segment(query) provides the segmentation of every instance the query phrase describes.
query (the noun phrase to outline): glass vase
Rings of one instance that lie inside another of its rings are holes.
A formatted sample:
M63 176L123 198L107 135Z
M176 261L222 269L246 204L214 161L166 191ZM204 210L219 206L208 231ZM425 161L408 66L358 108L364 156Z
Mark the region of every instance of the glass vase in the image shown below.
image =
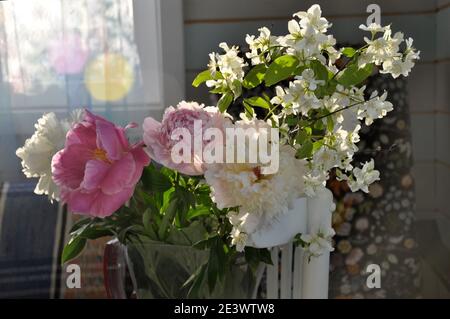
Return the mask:
M155 298L215 298L244 299L255 298L260 278L257 274L263 272L259 270L255 274L246 263L236 264L229 269L222 280L218 281L213 291L209 290L206 278L202 283L197 295L193 296L189 294L189 286L185 287L183 285L199 267L208 261L209 250L200 250L191 246L170 244L148 241L144 242L135 242L126 246L126 260L136 296L140 299Z

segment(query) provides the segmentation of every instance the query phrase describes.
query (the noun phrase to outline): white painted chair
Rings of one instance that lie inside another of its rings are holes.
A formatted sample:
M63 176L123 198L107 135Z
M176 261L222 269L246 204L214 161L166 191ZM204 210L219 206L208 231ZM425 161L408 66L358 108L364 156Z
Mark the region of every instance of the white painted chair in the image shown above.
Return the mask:
M313 257L309 259L307 255L301 247L294 247L293 242L271 248L273 266L267 266L257 275L262 276L265 270L267 275L266 280L267 298L276 299L324 299L328 298L329 269L329 263L330 253L326 253L318 257ZM279 221L270 231L274 237L261 233L261 239L258 235L251 238L256 242L262 244L255 246L263 247L265 242L273 241L282 234L280 241L284 240L283 236L293 236L293 232L298 233L315 233L320 229L331 227L331 215L330 206L332 199L332 195L329 190L325 190L315 198L302 199L298 200L294 203L294 208L289 212L287 217Z

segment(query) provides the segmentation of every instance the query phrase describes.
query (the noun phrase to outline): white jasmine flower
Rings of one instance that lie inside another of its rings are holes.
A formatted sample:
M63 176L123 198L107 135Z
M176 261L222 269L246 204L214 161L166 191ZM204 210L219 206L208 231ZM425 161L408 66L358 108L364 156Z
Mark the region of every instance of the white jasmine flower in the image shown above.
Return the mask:
M371 125L375 119L379 118L383 118L389 112L393 110L393 106L391 102L385 101L387 96L387 92L383 92L382 96L377 96L378 92L374 91L371 95L369 100L364 103L358 110L358 119L365 119L365 125Z
M219 47L223 49L226 53L221 55L216 53L210 53L210 61L208 67L212 75L216 75L217 69L221 72L223 79L213 80L208 80L205 84L209 87L213 87L221 89L229 88L234 91L233 84L235 80L242 82L244 76L244 72L243 68L247 65L242 58L238 56L239 52L238 47L234 46L230 47L225 43L220 43Z
M321 49L327 51L328 59L328 65L332 65L334 64L336 60L340 58L342 54L340 51L335 48L336 43L336 39L331 35L327 35L327 41L323 43ZM319 59L324 56L321 55L318 57ZM324 63L324 60L320 62Z
M379 171L374 169L374 161L372 158L370 161L365 163L362 168L353 168L353 174L354 178L348 180L348 184L353 193L357 191L361 190L368 194L369 191L368 186L374 182L380 179L379 177L380 175Z
M336 139L333 145L342 153L347 157L352 157L353 155L359 148L355 145L360 141L360 137L358 133L361 127L358 123L353 131L348 131L342 128L342 126L338 127L335 131L335 135Z
M244 249L247 243L248 238L248 234L244 232L243 232L238 228L234 227L230 235L232 239L231 244L232 245L236 246L236 251L240 252L244 251Z
M314 71L311 69L306 69L302 72L301 77L296 77L296 79L303 80L305 85L304 85L307 89L312 91L316 90L318 84L319 85L324 85L324 81L322 80L316 80L315 77Z
M276 95L272 98L270 102L273 104L278 105L282 104L283 106L287 106L286 105L282 103L285 103L284 100L286 93L284 89L280 86L276 86L275 91Z
M383 36L373 40L371 40L365 37L364 39L368 46L367 48L359 58L358 65L359 67L363 67L367 63L375 63L376 65L380 65L384 62L393 58L401 56L401 53L399 53L399 46L402 41L403 43L403 33L399 32L395 33L393 37L391 36L392 32L388 27L384 32Z
M313 27L317 32L324 33L331 27L331 25L326 18L322 17L322 13L321 9L319 5L315 4L309 8L306 12L302 11L298 12L292 16L300 18L300 26L303 28Z
M326 182L328 178L328 172L321 170L314 170L316 171L312 171L304 176L304 185L305 189L304 190L306 195L310 197L313 197L324 188L325 188Z
M30 138L26 140L24 146L17 149L16 154L22 161L23 172L27 178L40 178L34 191L38 195L44 194L48 196L50 200L58 200L59 192L58 188L52 179L51 168L51 161L53 156L64 147L66 134L74 122L78 121L81 117L81 111L75 111L71 116L70 120L59 121L54 113L46 113L39 119L35 125L36 131Z
M247 33L246 40L247 44L248 44L251 51L246 53L247 58L251 59L252 65L255 65L270 61L270 54L265 58L262 54L269 51L269 49L277 44L277 37L271 35L270 30L266 26L257 30L261 33L257 39L254 35L248 35Z
M210 60L207 66L212 76L215 76L218 67L217 62L217 58L218 54L213 52L209 54Z
M335 234L335 231L330 227L319 231L315 234L302 234L300 238L306 245L305 249L309 257L318 257L325 253L334 251L332 244L332 238Z
M285 108L284 112L287 114L296 114L300 113L307 115L308 111L312 109L317 109L322 106L320 100L315 95L313 91L318 87L316 86L325 83L321 80L315 80L313 70L309 69L305 69L300 76L295 77L295 80L290 82L288 88L284 89L280 87L276 87L276 97L272 98L271 103L280 104Z
M327 35L321 33L317 33L312 27L309 27L300 31L300 37L298 37L297 33L291 33L291 35L286 35L284 44L289 47L286 53L298 56L301 60L320 55L322 48L327 46L328 39ZM298 24L295 20L291 20L293 21ZM291 24L291 29L294 24ZM294 29L295 32L297 31Z
M232 245L235 245L237 251L243 251L246 245L249 234L255 232L261 221L258 215L246 212L242 213L238 213L234 211L230 211L227 216L230 222L233 226L230 236L232 239Z
M407 48L403 56L401 57L395 57L391 59L387 60L383 63L383 68L379 73L390 73L394 79L401 75L408 76L409 73L414 66L415 65L415 61L419 59L420 51L416 52L414 48L412 48L412 44L413 40L410 38L404 42L406 42Z
M389 26L382 27L381 25L373 22L367 26L363 24L360 25L359 28L365 31L368 31L374 34L381 32L383 32L391 27Z
M225 51L225 55L220 55L218 59L217 64L223 76L226 78L231 77L229 78L235 79L242 80L244 76L243 66L246 66L243 59L237 55L239 52L238 47L234 46L230 47L225 43L223 42L218 45Z
M340 163L340 159L336 151L333 149L327 146L321 146L313 155L312 160L316 169L320 169L326 171L330 170L330 169L339 165Z

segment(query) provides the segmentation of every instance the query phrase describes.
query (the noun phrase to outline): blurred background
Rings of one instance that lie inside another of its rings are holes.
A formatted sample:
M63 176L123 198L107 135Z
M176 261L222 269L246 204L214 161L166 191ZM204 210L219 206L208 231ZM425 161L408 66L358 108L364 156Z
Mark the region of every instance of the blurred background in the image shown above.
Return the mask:
M331 261L330 298L450 298L450 209L447 201L450 195L450 114L449 95L450 73L450 0L380 0L376 1L356 0L305 1L301 0L50 0L8 0L0 2L0 297L79 298L106 298L103 282L103 251L106 240L95 241L78 260L83 270L82 289L67 289L65 283L66 271L58 263L68 229L77 217L69 214L56 204L50 204L46 197L32 194L36 181L25 179L15 152L34 131L34 123L45 112L55 112L61 118L80 107L91 109L120 124L135 121L140 124L144 116L161 117L164 108L183 99L214 105L217 99L205 87L193 88L191 83L196 74L206 68L209 53L217 50L220 42L239 45L245 50L245 34L258 34L258 27L268 26L275 35L287 34L287 23L295 12L305 10L315 3L321 4L323 14L333 25L330 31L341 45L360 45L365 34L358 26L366 23L368 4L375 3L381 7L381 23L414 38L415 47L421 51L421 59L408 78L373 77L367 84L370 90L386 90L395 110L369 130L363 129L360 157L373 156L383 179L371 187L369 194L349 194L347 187L333 180L328 185L335 195L337 209L332 218L337 234ZM378 263L382 269L381 289L368 289L365 284L367 264ZM139 130L134 130L134 137L140 136Z

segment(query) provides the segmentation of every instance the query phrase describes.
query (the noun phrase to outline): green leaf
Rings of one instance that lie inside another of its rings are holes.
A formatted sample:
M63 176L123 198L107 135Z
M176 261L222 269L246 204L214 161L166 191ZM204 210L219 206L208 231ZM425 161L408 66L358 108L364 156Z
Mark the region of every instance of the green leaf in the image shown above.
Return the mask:
M289 55L284 55L279 57L273 61L267 70L265 76L265 82L267 86L271 86L277 83L294 75L299 62L295 56Z
M192 86L197 87L202 83L213 79L213 78L209 69L204 71L203 71L196 76L192 83Z
M151 213L152 213L150 209L146 209L142 216L142 220L145 231L146 230L149 228L151 228L150 221L151 223Z
M259 64L252 68L247 74L244 78L243 83L242 82L243 87L247 89L251 89L257 86L263 82L267 68L264 64Z
M254 110L244 99L243 103L245 110L247 114L246 114L249 118L253 118L254 112Z
M78 230L84 226L85 226L91 222L92 220L92 218L83 218L75 223L71 228L69 232L70 233L72 233Z
M78 256L84 248L86 244L86 238L81 237L77 236L72 238L71 239L65 246L63 250L62 255L61 262L64 263Z
M244 250L245 258L246 260L252 270L256 270L260 262L259 249L251 247L245 247L245 252Z
M323 140L317 140L319 141L315 141L313 144L312 154L313 153L314 153L321 148L324 144L323 145Z
M165 237L167 229L169 228L169 226L173 221L175 217L178 207L178 200L177 198L173 198L165 212L159 229L158 231L158 235L161 240Z
M297 135L296 138L296 143L301 145L305 143L310 137L310 133L306 130L300 130Z
M311 156L312 155L313 147L313 143L309 140L308 140L297 150L296 154L296 157L299 159L307 158Z
M273 265L273 261L272 260L270 251L267 249L259 249L259 252L260 260L265 263L271 265Z
M357 52L354 48L350 47L346 47L341 50L342 54L346 56L347 57L352 58L355 54Z
M333 132L334 126L334 122L332 116L328 116L327 119L327 129L329 132Z
M263 98L258 96L253 96L255 97L246 98L244 101L250 105L253 106L260 107L266 109L270 109L271 107L271 103Z
M320 131L324 129L324 125L322 120L318 120L314 122L313 127L315 130L319 130Z
M219 258L217 252L217 245L213 245L213 249L210 250L210 254L208 262L208 267L207 274L209 291L212 292L214 289L217 281L219 270L220 265L219 264Z
M343 86L348 87L362 83L365 79L371 75L373 67L373 64L367 64L362 68L358 68L357 63L353 63L348 66L345 69L337 79L338 83L342 84Z
M93 226L91 227L87 227L79 236L84 238L93 240L99 238L113 235L113 232L110 230L105 228Z
M234 100L236 100L240 95L241 97L242 91L242 83L238 80L237 79L233 81L232 84L231 88L234 96Z
M145 188L148 190L158 192L164 192L172 187L172 183L169 177L163 174L159 171L152 165L148 165L150 166L145 167L141 178Z
M310 62L310 67L314 72L315 77L317 80L321 80L324 81L324 86L328 80L328 70L321 62L317 60L314 60Z
M226 111L230 105L233 100L233 94L229 93L231 92L226 92L219 100L217 106L222 113Z
M188 211L186 219L189 220L190 220L196 217L207 215L211 212L210 211L209 207L201 206L196 206L198 207L193 208Z
M187 287L188 285L192 283L191 287L188 292L188 294L187 294L189 298L193 298L198 297L199 292L203 282L207 268L207 262L200 267L198 268L194 274L190 276L190 277L183 285L183 287Z

